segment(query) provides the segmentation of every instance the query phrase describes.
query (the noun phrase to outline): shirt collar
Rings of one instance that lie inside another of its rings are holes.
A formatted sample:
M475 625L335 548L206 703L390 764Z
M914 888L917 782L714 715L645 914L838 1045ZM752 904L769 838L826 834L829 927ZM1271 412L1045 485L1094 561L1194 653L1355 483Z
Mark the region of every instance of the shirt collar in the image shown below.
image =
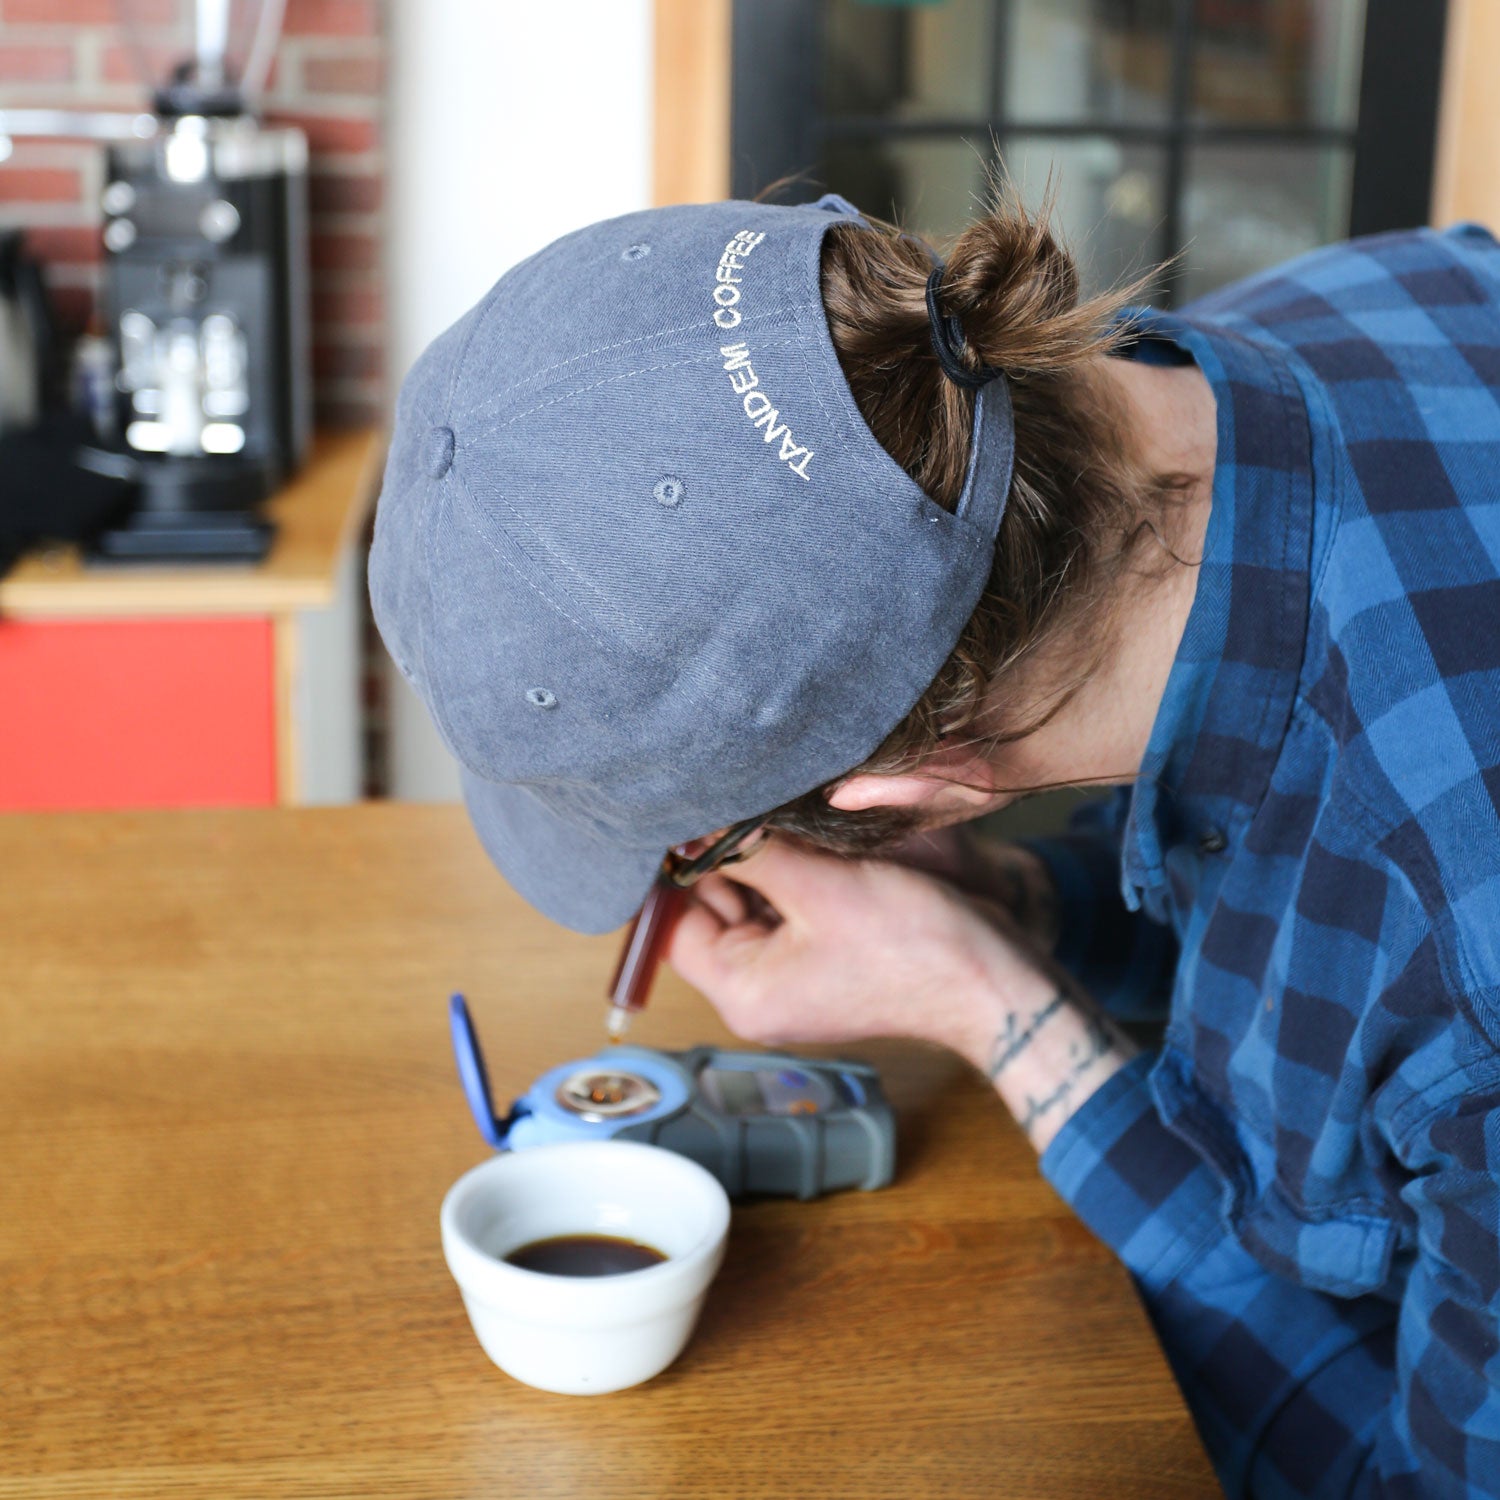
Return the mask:
M1166 339L1191 355L1211 385L1217 404L1217 450L1210 516L1195 596L1135 785L1122 846L1122 888L1127 904L1164 920L1167 912L1166 852L1186 839L1222 848L1248 822L1264 797L1289 721L1304 652L1308 617L1312 498L1311 435L1306 404L1290 364L1279 350L1203 320L1133 307L1124 313L1145 335Z

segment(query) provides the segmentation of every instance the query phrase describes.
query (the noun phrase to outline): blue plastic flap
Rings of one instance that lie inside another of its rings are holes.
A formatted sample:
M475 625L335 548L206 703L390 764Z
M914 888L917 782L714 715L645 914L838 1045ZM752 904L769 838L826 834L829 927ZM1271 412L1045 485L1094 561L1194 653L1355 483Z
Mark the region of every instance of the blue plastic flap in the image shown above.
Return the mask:
M505 1147L506 1131L495 1116L487 1073L475 1030L463 994L454 994L450 1000L450 1026L453 1046L461 1082L472 1114L484 1139L497 1150Z

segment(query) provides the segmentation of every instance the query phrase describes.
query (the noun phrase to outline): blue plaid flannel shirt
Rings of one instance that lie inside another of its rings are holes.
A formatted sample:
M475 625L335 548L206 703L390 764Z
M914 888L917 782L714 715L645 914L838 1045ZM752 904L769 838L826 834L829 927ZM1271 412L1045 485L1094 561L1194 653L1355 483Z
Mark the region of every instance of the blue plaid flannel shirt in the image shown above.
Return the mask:
M1195 359L1217 395L1218 461L1198 589L1138 780L1065 838L1041 844L1065 897L1064 959L1111 1010L1141 1016L1154 992L1167 1010L1164 1043L1115 1075L1070 1120L1043 1156L1043 1173L1130 1269L1230 1496L1500 1496L1500 535L1500 247L1481 225L1374 236L1319 250L1166 315L1141 309L1137 357Z

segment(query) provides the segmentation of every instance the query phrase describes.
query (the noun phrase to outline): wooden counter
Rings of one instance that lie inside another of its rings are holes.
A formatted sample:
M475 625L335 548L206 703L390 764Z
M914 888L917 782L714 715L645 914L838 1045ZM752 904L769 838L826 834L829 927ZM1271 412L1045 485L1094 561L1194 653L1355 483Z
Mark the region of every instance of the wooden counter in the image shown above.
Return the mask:
M265 507L278 532L263 563L84 567L75 548L57 548L31 555L0 581L0 694L14 732L0 740L0 809L20 809L281 804L352 800L362 794L361 649L364 593L359 542L379 481L384 444L374 431L319 434L307 465Z
M985 1084L949 1054L902 1043L850 1048L878 1063L901 1116L899 1179L888 1190L736 1207L728 1257L694 1340L677 1364L644 1387L596 1399L547 1395L516 1384L487 1361L474 1338L439 1250L437 1208L450 1182L486 1155L458 1087L447 1036L446 995L467 991L504 1102L548 1066L598 1049L613 940L568 936L525 908L488 866L458 809L376 805L355 808L0 817L0 923L6 965L0 995L0 1150L6 1181L0 1240L0 1497L329 1497L640 1500L1042 1497L1206 1497L1218 1490L1126 1275L1039 1178L1032 1154ZM667 979L631 1039L664 1047L726 1038L703 1000Z
M385 449L376 433L364 430L318 434L307 465L266 504L265 513L277 526L273 547L261 565L124 565L85 568L75 547L57 547L29 555L0 580L0 614L19 621L82 616L95 618L181 615L265 614L328 607L334 600L339 562L365 522L377 486Z

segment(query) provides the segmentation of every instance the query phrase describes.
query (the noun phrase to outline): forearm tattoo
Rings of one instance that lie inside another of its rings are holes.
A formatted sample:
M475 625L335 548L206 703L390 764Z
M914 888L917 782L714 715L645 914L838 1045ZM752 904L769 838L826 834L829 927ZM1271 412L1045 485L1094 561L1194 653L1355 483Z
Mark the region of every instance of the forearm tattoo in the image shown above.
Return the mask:
M1067 1043L1066 1053L1055 1058L1048 1070L1052 1075L1050 1090L1039 1095L1026 1090L1022 1104L1017 1109L1013 1090L1010 1095L1012 1108L1023 1129L1029 1136L1042 1117L1071 1114L1070 1102L1092 1068L1115 1050L1119 1040L1107 1018L1086 1005L1079 1010L1084 1031ZM1040 1033L1069 1007L1072 997L1061 989L1044 1004L1028 1013L1009 1014L992 1045L988 1076L998 1086L1002 1078L1033 1045Z
M1041 1029L1067 1002L1066 994L1059 992L1045 1005L1026 1018L1013 1013L1006 1017L1004 1028L998 1033L992 1046L992 1057L986 1072L992 1081L997 1081L1005 1068L1028 1047Z
M1065 1104L1071 1096L1076 1085L1094 1064L1110 1053L1114 1045L1114 1039L1106 1022L1099 1015L1086 1016L1084 1036L1071 1043L1068 1050L1068 1071L1052 1091L1039 1099L1028 1094L1024 1112L1020 1119L1022 1129L1028 1134L1042 1116Z

